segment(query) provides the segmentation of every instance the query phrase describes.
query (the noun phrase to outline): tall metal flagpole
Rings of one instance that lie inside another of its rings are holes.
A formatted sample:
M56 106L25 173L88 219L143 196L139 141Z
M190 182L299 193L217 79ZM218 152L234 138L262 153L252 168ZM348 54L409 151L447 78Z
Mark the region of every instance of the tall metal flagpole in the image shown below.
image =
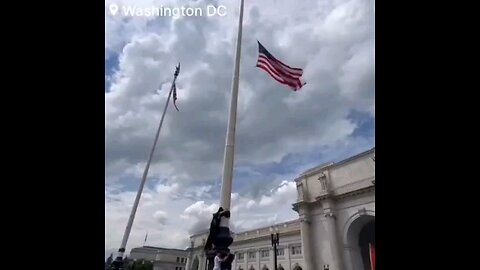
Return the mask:
M236 43L236 50L234 67L232 87L229 113L228 126L226 137L226 141L224 153L224 160L222 181L220 207L221 207L225 210L229 210L231 205L231 199L232 183L234 159L235 132L236 126L237 105L239 81L242 35L243 16L244 6L244 0L240 0L240 10L238 32ZM229 223L230 215L226 216L221 216L219 228L219 232L213 240L216 252L229 252L229 246L233 241L229 228Z
M180 63L179 63L175 71L173 80L169 94L165 104L164 110L158 127L153 145L144 171L139 189L137 193L127 225L123 237L120 248L119 248L117 257L116 258L112 265L112 270L118 270L123 269L123 256L125 252L126 245L130 234L135 216L141 196L146 180L155 149L158 140L170 99L172 93L175 86L175 83L180 71Z

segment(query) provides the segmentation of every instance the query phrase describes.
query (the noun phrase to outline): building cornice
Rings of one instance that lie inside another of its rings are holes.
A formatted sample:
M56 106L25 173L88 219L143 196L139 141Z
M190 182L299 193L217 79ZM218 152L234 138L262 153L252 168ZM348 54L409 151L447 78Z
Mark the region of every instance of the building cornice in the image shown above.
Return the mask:
M196 237L199 236L206 234L210 233L209 232L209 229L204 229L206 230L203 230L199 232L195 233L191 235L190 234L190 238Z
M260 227L250 230L235 233L235 235L243 235L247 234L248 235L252 235L256 234L257 231L263 231L273 227L277 227L280 228L286 225L294 225L300 222L299 221L298 219L297 219L293 219L295 220L291 220L284 222L271 225Z
M136 247L131 249L131 252L145 252L150 251L153 253L173 252L185 252L188 250L184 249L166 248L157 247L149 246L145 246L141 247Z
M299 177L295 178L294 181L297 182L307 177L309 177L326 170L330 168L332 168L343 165L344 164L360 158L369 155L373 153L375 153L375 147L373 147L373 148L355 155L342 160L338 162L328 162L307 170L299 175ZM374 162L374 158L373 156L373 160Z
M232 246L233 247L236 245L245 244L245 243L262 241L267 240L271 240L271 235L269 234L267 235L261 235L257 237L253 237L244 239L239 239L241 240L234 239ZM289 236L298 235L299 232L300 234L300 228L296 228L296 229L290 231L284 232L280 232L281 236Z
M292 204L292 210L293 210L298 213L299 213L299 208L303 206L306 206L310 203L305 201L301 200L303 201L297 201L297 202Z
M367 193L375 190L375 186L370 186L342 194L335 195L337 196L332 196L331 198L335 200L338 200L346 198L351 197L358 195Z
M374 153L375 153L375 147L373 147L373 148L350 157L335 163L332 167L336 167L337 166L342 165L349 162L360 158L371 154Z
M314 175L320 172L325 170L335 164L334 162L327 162L310 169L302 173L301 173L299 177L295 179L296 182L307 177Z
M310 202L304 201L300 201L292 204L292 210L297 211L295 212L299 213L299 208L302 207L311 207L315 205L320 204L324 201L327 200L332 200L334 201L349 197L355 196L361 194L367 193L375 190L375 181L373 177L372 183L373 185L345 193L339 194L335 194L331 192L329 193L325 193L319 196L315 197L315 200ZM300 217L299 221L301 222L302 220Z

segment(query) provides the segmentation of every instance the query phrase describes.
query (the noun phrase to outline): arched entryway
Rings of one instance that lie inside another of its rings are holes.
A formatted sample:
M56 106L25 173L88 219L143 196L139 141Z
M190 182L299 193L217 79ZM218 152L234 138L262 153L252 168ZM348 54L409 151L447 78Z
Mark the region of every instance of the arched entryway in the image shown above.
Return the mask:
M371 270L370 253L370 247L371 245L375 246L375 220L373 220L368 222L368 223L364 225L359 234L359 244L361 256L363 264L364 270Z
M192 266L191 270L198 270L199 264L199 260L197 256L195 256L195 258L192 264Z
M343 239L344 251L345 251L344 256L347 270L371 270L370 257L370 244L375 245L375 219L374 212L370 211L364 211L356 214L350 218L345 227Z

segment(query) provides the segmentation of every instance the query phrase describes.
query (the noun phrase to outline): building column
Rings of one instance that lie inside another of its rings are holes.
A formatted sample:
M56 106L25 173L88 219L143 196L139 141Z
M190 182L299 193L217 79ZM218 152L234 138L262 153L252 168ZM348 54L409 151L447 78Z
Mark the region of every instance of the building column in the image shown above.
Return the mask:
M185 269L187 270L191 270L191 268L193 261L194 250L193 247L193 243L192 241L191 248L190 246L189 251L187 257Z
M313 263L312 254L312 246L310 242L311 237L312 238L310 230L310 220L309 220L307 215L303 209L300 213L301 231L302 252L305 262L306 270L316 270ZM290 263L290 253L291 251L289 247L289 249L289 265Z
M191 260L190 259L190 253L188 257L187 255L186 265L185 266L185 270L190 270L191 269L190 264Z
M256 257L256 266L257 264L256 270L261 270L260 263L261 263L260 260L260 249L257 249L256 254L257 254Z
M341 258L339 252L339 247L337 237L337 232L336 228L335 215L332 213L328 213L326 214L325 215L326 219L328 236L330 244L332 258L332 262L326 262L330 265L330 270L341 270Z
M335 214L333 210L333 202L329 199L324 202L324 213L326 220L326 228L330 245L331 253L331 261L327 261L323 262L330 265L329 270L343 270L342 258L340 252L340 248L338 240L338 233L336 223L336 218Z
M354 265L353 267L352 261L354 256L353 256L355 252L354 248L353 248L349 246L345 246L344 249L344 259L345 257L344 264L342 264L346 267L343 267L347 270L354 270ZM361 264L362 263L358 264L361 265Z
M205 270L206 264L206 259L205 254L203 251L199 257L199 270Z
M236 254L234 253L235 256L233 261L232 264L232 270L236 269L236 263L238 254Z
M291 255L290 245L287 245L286 247L287 257L287 261L288 265L286 269L289 270L291 270L291 257L290 253Z
M274 262L274 251L273 247L270 247L269 258L269 260L272 266L272 269L275 269Z

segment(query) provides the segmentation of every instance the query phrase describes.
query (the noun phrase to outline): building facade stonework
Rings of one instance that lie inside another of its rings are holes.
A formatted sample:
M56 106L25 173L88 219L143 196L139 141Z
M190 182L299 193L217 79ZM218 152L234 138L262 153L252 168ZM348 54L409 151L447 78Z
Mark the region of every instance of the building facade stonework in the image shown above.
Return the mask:
M188 251L184 250L176 249L172 249L156 247L145 246L143 247L138 247L131 250L129 258L133 261L140 263L142 262L142 260L148 261L153 263L153 270L185 270L187 262Z
M293 204L294 210L298 212L301 223L301 230L305 261L307 270L322 269L326 266L331 270L370 270L369 243L375 245L375 148L369 150L336 163L329 163L318 166L303 173L295 180L297 187L297 202Z
M305 264L303 259L301 238L300 225L299 219L287 222L281 223L266 227L259 228L239 233L233 234L234 241L230 247L231 252L235 255L235 259L232 265L232 269L241 270L274 270L274 252L271 243L271 233L280 233L280 243L277 249L277 264L280 270L303 270ZM203 248L208 235L208 230L191 236L191 246L189 249L189 255L187 259L187 270L206 270L206 259Z
M277 262L279 270L370 270L369 244L375 245L375 148L372 149L338 162L324 164L308 170L300 174L295 180L297 188L297 200L293 204L293 210L297 212L300 217L296 220L234 234L234 241L229 248L236 256L232 269L241 270L273 270L273 253L270 234L278 231L280 235L279 253ZM208 230L191 236L191 246L188 250L187 270L205 270L206 260L203 248L208 235Z

